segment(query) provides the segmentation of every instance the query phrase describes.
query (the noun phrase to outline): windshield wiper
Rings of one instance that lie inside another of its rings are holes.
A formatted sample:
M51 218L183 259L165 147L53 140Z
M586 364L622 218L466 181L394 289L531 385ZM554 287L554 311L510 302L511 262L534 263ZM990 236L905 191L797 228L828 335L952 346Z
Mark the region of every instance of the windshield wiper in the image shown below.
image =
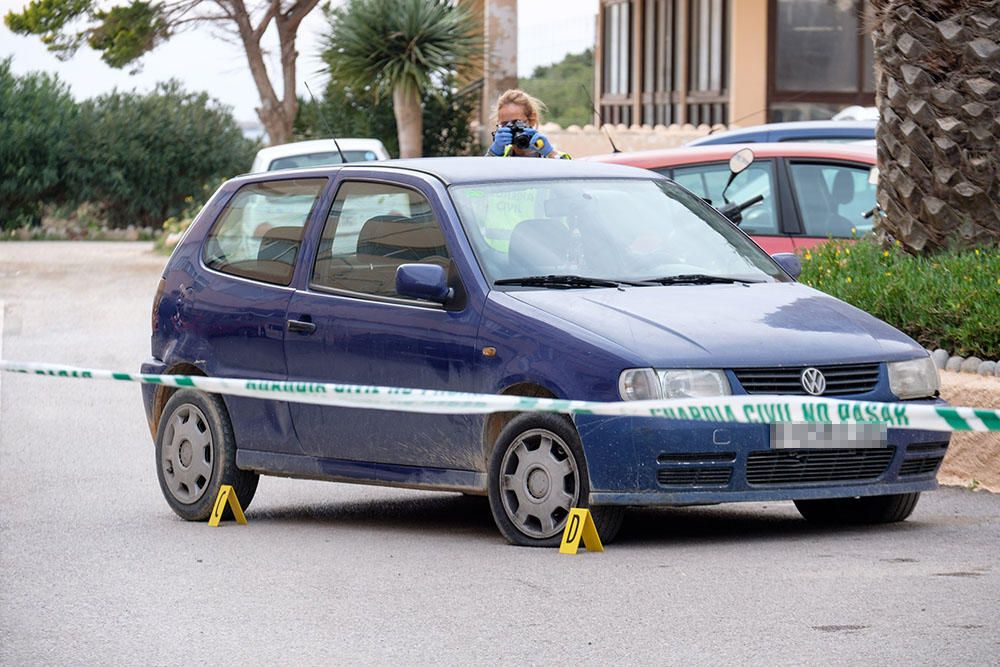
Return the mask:
M606 287L621 288L626 285L633 286L641 286L648 283L633 281L602 279L576 275L539 275L495 280L494 285L501 286L505 285L534 286L559 288L592 287Z
M646 279L647 283L656 283L662 285L693 284L731 284L735 283L746 284L752 284L762 282L757 280L751 280L729 277L706 275L708 274L681 274L683 275L667 276L663 277Z

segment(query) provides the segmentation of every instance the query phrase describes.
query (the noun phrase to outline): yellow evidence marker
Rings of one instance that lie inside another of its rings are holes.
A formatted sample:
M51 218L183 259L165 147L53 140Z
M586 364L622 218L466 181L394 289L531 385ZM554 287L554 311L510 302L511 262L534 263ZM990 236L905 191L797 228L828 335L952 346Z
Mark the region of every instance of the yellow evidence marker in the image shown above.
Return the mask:
M576 554L582 538L585 549L591 552L604 552L603 546L590 510L583 508L571 508L569 514L560 547L560 553Z
M210 517L209 526L214 527L218 527L223 514L227 505L230 507L237 523L239 524L246 525L247 521L241 507L234 489L231 485L222 485Z

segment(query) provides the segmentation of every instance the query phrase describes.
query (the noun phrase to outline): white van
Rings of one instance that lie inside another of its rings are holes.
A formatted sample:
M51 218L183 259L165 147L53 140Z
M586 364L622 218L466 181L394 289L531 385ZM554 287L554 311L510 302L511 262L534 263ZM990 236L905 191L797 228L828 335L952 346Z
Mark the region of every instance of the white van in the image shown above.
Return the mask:
M387 150L380 140L367 138L346 138L337 140L325 139L295 142L267 147L257 152L250 173L255 173L283 169L342 164L341 151L347 162L356 162L386 160L390 158ZM340 151L336 148L339 143Z

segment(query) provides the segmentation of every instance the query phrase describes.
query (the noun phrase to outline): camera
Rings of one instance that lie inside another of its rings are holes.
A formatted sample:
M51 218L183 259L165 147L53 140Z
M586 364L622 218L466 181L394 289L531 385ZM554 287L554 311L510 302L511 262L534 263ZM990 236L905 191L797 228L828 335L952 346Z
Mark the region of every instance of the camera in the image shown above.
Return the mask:
M503 126L511 129L512 139L512 145L518 149L527 150L530 146L530 141L533 133L526 134L526 130L531 130L530 126L524 122L519 120L515 120L507 122Z

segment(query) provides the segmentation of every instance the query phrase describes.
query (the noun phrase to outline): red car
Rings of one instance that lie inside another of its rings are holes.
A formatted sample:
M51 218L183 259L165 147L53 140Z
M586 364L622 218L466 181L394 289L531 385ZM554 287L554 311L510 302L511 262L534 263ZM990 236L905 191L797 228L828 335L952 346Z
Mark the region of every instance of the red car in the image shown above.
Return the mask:
M746 203L761 195L763 199L743 210L740 227L769 253L788 252L811 247L830 238L852 238L872 231L872 219L863 217L875 207L875 179L870 176L877 162L873 145L798 143L755 143L667 149L589 156L586 160L615 163L650 169L666 176L705 199L721 210L732 204ZM728 161L736 152L748 147L753 153L753 162L733 177Z

